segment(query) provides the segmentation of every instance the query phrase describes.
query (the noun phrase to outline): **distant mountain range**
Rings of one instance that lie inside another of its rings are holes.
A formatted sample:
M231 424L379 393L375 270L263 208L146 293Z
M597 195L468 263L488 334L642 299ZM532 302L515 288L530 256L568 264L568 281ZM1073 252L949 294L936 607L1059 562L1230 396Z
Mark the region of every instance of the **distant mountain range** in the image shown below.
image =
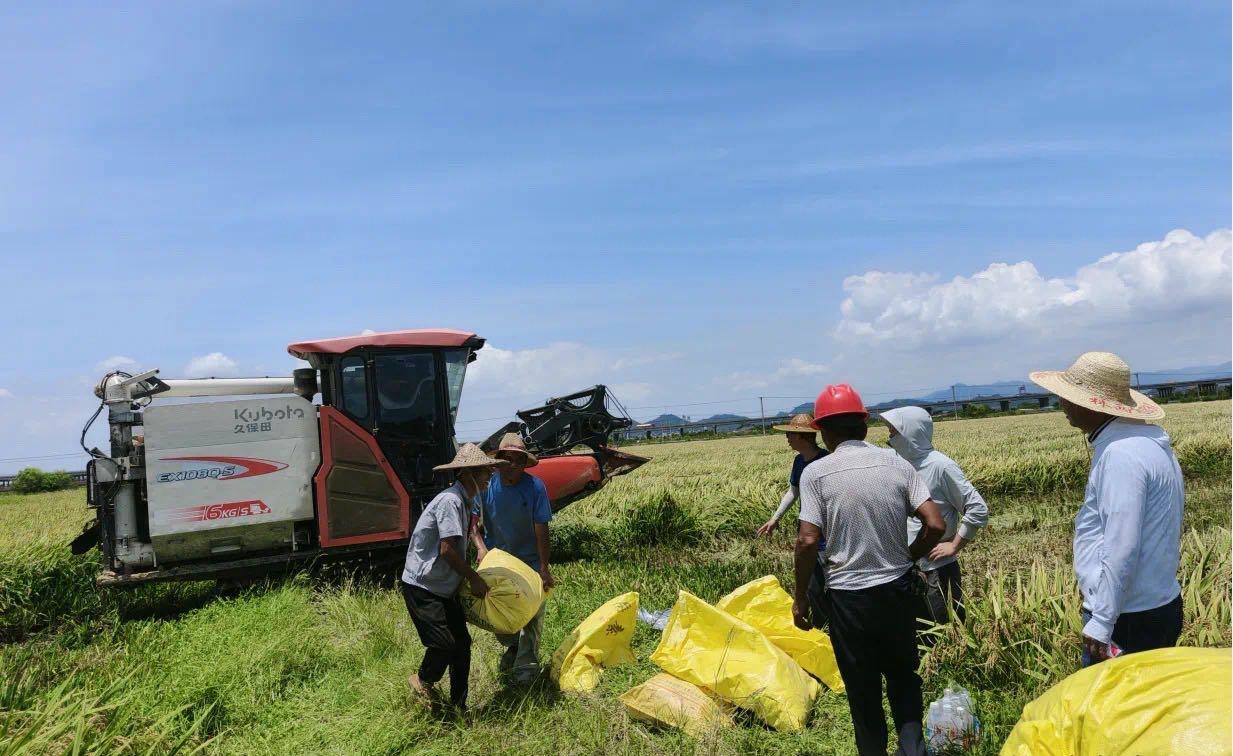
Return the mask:
M698 419L690 420L674 414L662 414L642 424L654 427L676 426L688 423L705 423L739 421L750 419L741 415L726 413L711 416L704 419Z
M871 405L870 409L889 409L894 407L927 402L949 401L953 398L962 401L986 397L1014 395L1022 390L1026 393L1036 393L1041 390L1028 379L1008 380L985 384L955 384L953 394L951 387L940 388L921 395L896 399ZM1233 361L1217 364L1156 371L1141 371L1135 374L1138 384L1147 384L1181 382L1212 378L1228 377L1233 371ZM651 426L659 427L679 425L691 422L675 414L663 414L647 422ZM693 422L718 422L751 419L741 415L724 413ZM806 402L780 412L789 415L813 411L813 402Z
M655 427L659 427L681 425L689 422L682 417L672 414L661 414L643 424Z
M955 384L953 392L950 387L939 389L917 397L898 399L876 405L887 408L918 401L930 402L945 401L956 399L961 401L985 397L1013 395L1022 391L1026 393L1037 393L1042 390L1028 379L1017 381L1001 381L993 383L972 385L961 383ZM1136 373L1131 379L1137 384L1170 383L1208 378L1227 377L1233 370L1233 362L1226 362L1216 365L1199 366L1161 371L1144 371Z

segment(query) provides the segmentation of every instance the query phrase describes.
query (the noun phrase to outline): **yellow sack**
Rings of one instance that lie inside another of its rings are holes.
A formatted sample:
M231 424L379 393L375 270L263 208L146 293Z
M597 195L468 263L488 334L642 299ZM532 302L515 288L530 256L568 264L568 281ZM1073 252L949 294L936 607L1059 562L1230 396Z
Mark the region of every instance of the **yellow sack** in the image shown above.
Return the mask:
M1233 653L1230 649L1170 648L1129 654L1088 667L1064 679L1028 705L1000 752L1004 756L1114 756L1118 754L1185 755L1233 753L1230 724L1233 714L1231 698Z
M769 725L781 731L799 731L806 725L813 701L821 689L819 684L785 653L773 644L759 631L728 613L718 609L685 591L680 591L659 644L650 659L665 671L681 679L712 691L728 702L756 713Z
M792 616L792 598L781 586L777 578L769 575L740 586L717 602L716 607L746 622L763 633L770 641L790 656L804 669L835 691L844 691L844 685L829 636L818 629L803 631L795 626Z
M660 673L623 694L620 698L630 716L643 721L681 729L696 738L701 738L710 731L718 728L730 726L732 722L725 705L712 694L691 683L680 680L665 673Z
M639 602L639 593L629 592L609 600L583 620L555 651L551 661L551 675L562 691L586 692L594 689L598 683L602 667L609 667L636 661L630 648Z
M544 602L542 580L538 573L517 557L497 549L489 551L476 570L489 586L489 591L482 599L478 599L471 593L469 584L465 579L461 585L460 596L468 622L489 631L500 634L513 634L524 628L537 613Z

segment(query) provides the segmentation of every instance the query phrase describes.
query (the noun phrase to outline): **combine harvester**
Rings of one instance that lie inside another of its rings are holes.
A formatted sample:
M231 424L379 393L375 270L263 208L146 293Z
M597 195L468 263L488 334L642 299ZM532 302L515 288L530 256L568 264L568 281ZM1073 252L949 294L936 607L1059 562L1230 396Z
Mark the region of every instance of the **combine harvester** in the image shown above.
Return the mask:
M110 455L93 448L88 466L87 501L95 516L71 546L79 555L98 545L103 556L98 586L121 586L153 581L259 577L308 560L396 561L401 558L421 507L447 484L447 478L431 468L452 459L456 446L454 426L467 367L485 342L473 333L451 330L410 330L291 343L287 351L310 364L287 377L161 380L156 369L133 375L113 371L94 389L101 402L86 430L106 407L110 432ZM602 385L521 412L484 444L489 451L504 432L517 432L541 460L530 472L544 481L555 510L595 492L613 477L636 469L648 460L608 448L609 434L632 424L628 417L612 415L607 404L617 405ZM169 404L164 399L213 398Z

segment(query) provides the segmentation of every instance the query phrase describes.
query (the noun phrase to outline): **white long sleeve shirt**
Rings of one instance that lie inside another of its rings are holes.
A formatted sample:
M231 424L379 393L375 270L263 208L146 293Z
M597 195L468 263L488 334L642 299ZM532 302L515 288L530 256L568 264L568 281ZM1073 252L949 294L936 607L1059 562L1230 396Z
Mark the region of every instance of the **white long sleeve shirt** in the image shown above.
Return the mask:
M900 435L889 444L921 474L945 522L946 530L940 541L953 541L956 535L971 541L987 523L989 514L988 505L954 460L932 447L933 420L926 411L917 407L903 407L882 412L882 419L895 428ZM926 556L917 560L917 566L923 571L932 571L957 561L957 555L933 561ZM915 540L922 524L914 517L909 517L906 522L909 542Z
M1084 501L1075 519L1074 567L1083 597L1084 606L1092 615L1082 632L1101 643L1109 643L1117 618L1123 613L1150 610L1168 603L1181 593L1177 575L1184 504L1184 479L1167 434L1161 427L1118 418L1098 431L1092 445L1092 461Z

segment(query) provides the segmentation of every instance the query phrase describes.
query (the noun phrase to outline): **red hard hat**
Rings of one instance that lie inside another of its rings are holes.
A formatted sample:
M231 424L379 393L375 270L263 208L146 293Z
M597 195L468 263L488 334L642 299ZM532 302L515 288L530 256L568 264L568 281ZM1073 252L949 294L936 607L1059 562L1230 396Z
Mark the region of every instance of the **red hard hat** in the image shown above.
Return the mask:
M825 387L815 401L813 427L820 427L819 422L825 417L843 414L858 414L867 419L868 413L859 394L848 384L833 384Z

